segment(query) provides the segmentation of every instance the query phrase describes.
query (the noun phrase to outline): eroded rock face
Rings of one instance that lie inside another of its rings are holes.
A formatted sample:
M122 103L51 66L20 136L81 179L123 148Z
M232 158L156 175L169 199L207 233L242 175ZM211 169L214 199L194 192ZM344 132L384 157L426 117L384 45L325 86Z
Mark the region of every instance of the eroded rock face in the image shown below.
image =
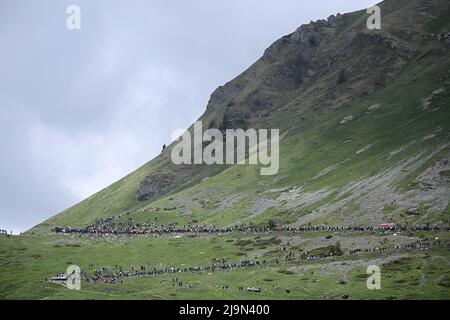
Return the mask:
M332 15L327 18L327 22L330 27L336 27L342 24L343 22L343 15L338 13L335 17L335 15Z
M136 199L139 201L147 201L165 193L173 181L175 176L167 173L155 172L142 180L136 194Z
M309 24L311 25L303 25L298 28L291 36L291 39L299 45L316 47L320 44L321 40L321 36L319 32L315 30L314 25Z

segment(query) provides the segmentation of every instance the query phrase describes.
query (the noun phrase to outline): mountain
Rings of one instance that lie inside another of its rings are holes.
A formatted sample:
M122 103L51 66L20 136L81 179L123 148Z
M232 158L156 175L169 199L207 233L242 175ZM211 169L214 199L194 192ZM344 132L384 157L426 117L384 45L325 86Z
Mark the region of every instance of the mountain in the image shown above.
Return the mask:
M265 51L263 56L242 74L214 91L201 119L205 128L279 128L282 136L279 173L272 177L258 176L256 167L208 165L173 165L170 159L171 145L160 155L136 171L77 205L33 228L33 232L48 230L58 225L87 225L96 219L127 214L137 218L157 207L164 211L160 218L186 221L192 218L200 222L224 225L247 222L263 223L272 218L279 224L377 224L388 221L407 221L413 223L437 223L448 217L449 127L449 41L448 1L391 1L381 2L382 26L381 30L367 30L366 23L369 16L365 10L331 17L300 26L296 31L278 40ZM418 213L404 216L408 210Z
M171 299L312 299L450 299L450 273L448 268L450 241L450 19L450 2L446 0L387 0L380 3L381 29L368 30L366 22L370 16L366 10L336 15L304 25L273 43L254 64L237 77L213 91L201 120L204 128L217 128L223 132L231 128L280 129L280 168L276 175L260 175L260 165L176 165L171 162L172 143L151 161L110 186L17 237L0 236L0 297L10 299L20 298ZM46 279L73 264L78 265L83 272L82 290L70 290ZM367 290L367 266L380 266L383 290Z

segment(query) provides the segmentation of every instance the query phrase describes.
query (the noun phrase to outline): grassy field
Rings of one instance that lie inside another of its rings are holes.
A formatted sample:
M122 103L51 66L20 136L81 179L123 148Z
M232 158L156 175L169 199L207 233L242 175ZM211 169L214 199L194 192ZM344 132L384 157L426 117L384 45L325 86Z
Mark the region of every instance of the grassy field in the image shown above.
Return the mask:
M450 299L450 272L448 268L450 237L446 234L420 234L427 237L438 236L442 243L427 250L389 253L370 253L354 256L348 254L348 243L372 235L368 234L355 235L342 233L333 235L329 243L341 242L343 254L332 259L287 261L282 258L287 254L282 249L289 240L291 251L298 252L314 242L325 240L325 234L308 234L298 235L286 234L268 235L234 234L204 237L166 237L156 238L128 237L95 239L63 235L49 236L45 238L28 236L1 237L0 266L0 290L2 299L168 299L341 299L342 294L349 293L351 299ZM212 258L224 258L231 263L245 259L267 260L266 264L246 269L191 273L180 273L155 276L123 278L123 283L82 283L81 291L71 290L59 284L49 282L45 279L59 272L64 272L68 265L76 264L88 274L96 268L119 265L128 269L132 266L167 267L209 265ZM368 290L366 286L367 277L366 268L372 264L380 264L382 290ZM395 244L397 239L392 235L375 235L373 241ZM239 290L239 287L261 287L262 293L253 293ZM183 287L174 286L172 280L176 277L183 282ZM327 246L314 249L316 253ZM221 288L226 284L228 289Z

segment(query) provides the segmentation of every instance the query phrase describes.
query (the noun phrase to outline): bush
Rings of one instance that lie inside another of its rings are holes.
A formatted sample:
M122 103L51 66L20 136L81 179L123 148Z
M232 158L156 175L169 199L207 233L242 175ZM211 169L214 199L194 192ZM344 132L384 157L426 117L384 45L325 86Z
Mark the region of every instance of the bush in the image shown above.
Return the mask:
M275 228L277 226L276 222L272 219L271 218L268 222L268 227L271 228Z

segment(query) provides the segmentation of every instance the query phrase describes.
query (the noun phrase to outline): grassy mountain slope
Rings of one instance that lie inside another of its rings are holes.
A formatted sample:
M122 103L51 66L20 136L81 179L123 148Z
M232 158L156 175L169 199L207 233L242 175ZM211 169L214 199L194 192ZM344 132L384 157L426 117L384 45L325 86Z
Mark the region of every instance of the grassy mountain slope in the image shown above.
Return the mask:
M415 191L411 184L418 175L448 155L449 113L449 43L428 36L450 29L445 16L449 9L448 1L386 1L381 4L382 14L382 30L366 30L366 11L346 14L333 25L324 20L305 25L274 43L257 62L242 74L214 92L203 117L204 126L224 128L280 128L283 138L281 146L281 170L275 177L260 177L256 167L196 166L175 166L170 161L171 145L160 155L136 171L86 200L41 224L32 231L46 230L57 225L85 225L99 218L129 214L144 221L140 212L156 207L166 208L163 214L154 213L163 221L187 221L193 218L203 222L222 224L234 224L240 221L262 221L274 218L281 223L323 222L340 223L347 221L362 223L376 223L395 218L408 207L426 207L420 222L436 222L445 217L444 197L448 197L448 181L439 175L426 178L437 180L427 193L433 195L435 189L447 185L447 189L438 199L428 196L424 190ZM146 181L162 185L160 194L143 201L138 200L136 194ZM373 188L382 184L376 195L340 193L359 183L364 183ZM369 203L377 196L385 199L385 207L397 199L399 203L388 214L379 206L360 206L364 196ZM388 180L371 186L370 178L376 179L377 175L390 175ZM296 196L306 200L284 205L280 203ZM432 96L431 105L425 108L419 100ZM339 122L348 115L354 119L344 125ZM291 188L297 190L290 198L283 193ZM330 208L325 212L310 214L321 207ZM414 158L414 162L403 168L401 163ZM415 171L409 175L401 174L404 170ZM193 214L188 217L179 214L186 211ZM398 194L394 197L388 196L394 189ZM400 201L406 193L410 200ZM233 203L223 208L222 202ZM347 201L335 202L347 196ZM346 216L358 215L350 220Z

